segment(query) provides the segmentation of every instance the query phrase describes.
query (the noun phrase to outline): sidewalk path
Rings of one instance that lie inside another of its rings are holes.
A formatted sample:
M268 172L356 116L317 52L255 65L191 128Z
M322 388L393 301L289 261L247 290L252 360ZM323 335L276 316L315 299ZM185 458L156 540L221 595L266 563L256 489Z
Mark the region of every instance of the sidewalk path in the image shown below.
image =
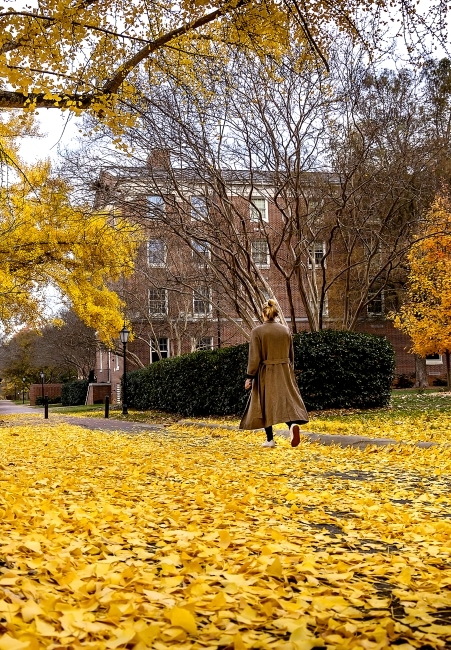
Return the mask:
M120 420L112 418L108 419L92 417L75 417L71 416L65 417L62 414L59 418L64 420L66 423L75 425L90 429L113 431L119 431L137 433L144 431L163 431L167 428L163 425L151 424ZM49 416L51 419L51 412Z
M170 431L171 426L179 425L188 427L193 426L204 428L218 429L239 430L237 426L216 424L208 422L182 420L174 425L149 424L122 420L77 416L66 416L50 411L49 416L49 422L57 420L90 429L133 433L148 432L157 432ZM302 438L312 442L317 442L324 445L338 445L344 447L352 447L364 449L368 446L383 446L401 444L411 444L388 438L372 438L361 436L351 436L322 434L301 430ZM0 415L17 414L32 413L43 418L43 410L27 406L20 406L6 400L0 400ZM428 448L437 444L429 441L415 443L415 447ZM290 438L288 429L274 430L276 435Z
M398 440L385 438L372 438L361 436L320 434L300 429L301 437L312 442L318 442L324 445L338 445L344 447L350 446L355 448L364 449L368 446L381 446L401 444L410 444ZM183 420L178 423L185 426L195 426L211 428L223 428L231 430L239 430L238 426L224 425L219 425L211 423ZM428 448L437 444L429 441L415 443L415 447ZM289 439L289 429L279 429L274 431L275 435L279 435Z
M3 415L12 414L34 413L36 412L34 408L29 406L21 406L15 404L9 400L0 400L0 418L2 414Z

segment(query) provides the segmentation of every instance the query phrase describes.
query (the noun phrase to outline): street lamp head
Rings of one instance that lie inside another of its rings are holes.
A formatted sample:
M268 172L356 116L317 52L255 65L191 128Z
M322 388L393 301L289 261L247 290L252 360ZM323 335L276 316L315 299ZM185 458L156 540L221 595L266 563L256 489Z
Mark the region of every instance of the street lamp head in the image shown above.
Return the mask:
M25 384L26 381L26 379L24 376L22 380Z
M40 376L41 380L43 380L45 376L43 371L40 371Z
M123 344L126 344L128 341L129 336L130 332L127 328L125 324L124 325L121 331L120 332L120 339Z

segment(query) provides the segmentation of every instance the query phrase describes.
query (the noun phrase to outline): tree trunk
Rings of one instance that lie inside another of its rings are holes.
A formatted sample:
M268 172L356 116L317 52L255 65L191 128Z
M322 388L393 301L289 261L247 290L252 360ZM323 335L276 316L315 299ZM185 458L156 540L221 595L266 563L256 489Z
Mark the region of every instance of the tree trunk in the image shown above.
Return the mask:
M445 353L446 365L447 381L447 385L448 391L451 387L451 378L450 357L450 351L446 349Z
M424 388L429 386L428 381L426 369L426 358L415 354L415 375L416 377L414 386L417 388Z

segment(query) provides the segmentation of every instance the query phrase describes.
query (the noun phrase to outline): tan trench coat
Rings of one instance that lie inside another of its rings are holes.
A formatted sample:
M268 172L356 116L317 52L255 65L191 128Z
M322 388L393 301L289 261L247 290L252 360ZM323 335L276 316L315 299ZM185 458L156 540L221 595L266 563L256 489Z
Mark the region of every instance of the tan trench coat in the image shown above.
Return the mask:
M248 430L268 427L278 423L294 421L307 423L309 419L296 382L293 366L294 362L294 354L292 338L288 328L281 324L273 321L267 321L253 329L250 341L247 377L253 379L251 393L239 428Z

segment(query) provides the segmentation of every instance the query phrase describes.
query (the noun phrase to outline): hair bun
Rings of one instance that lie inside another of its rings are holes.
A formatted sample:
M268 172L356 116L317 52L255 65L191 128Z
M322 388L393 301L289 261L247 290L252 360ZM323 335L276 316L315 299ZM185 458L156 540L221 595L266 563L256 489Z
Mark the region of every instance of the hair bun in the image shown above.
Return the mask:
M275 306L276 303L275 302L273 299L268 299L267 303L269 307L270 306Z

